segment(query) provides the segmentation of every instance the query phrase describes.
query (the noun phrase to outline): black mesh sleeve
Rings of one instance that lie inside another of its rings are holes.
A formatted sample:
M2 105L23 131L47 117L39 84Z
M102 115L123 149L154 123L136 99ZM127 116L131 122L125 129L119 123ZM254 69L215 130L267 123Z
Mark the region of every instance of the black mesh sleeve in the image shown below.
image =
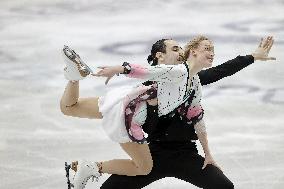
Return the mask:
M247 55L245 56L237 56L237 57L222 64L215 67L210 68L205 70L200 71L198 74L200 79L201 85L206 85L217 81L221 79L232 75L236 73L254 62L254 57L251 55Z

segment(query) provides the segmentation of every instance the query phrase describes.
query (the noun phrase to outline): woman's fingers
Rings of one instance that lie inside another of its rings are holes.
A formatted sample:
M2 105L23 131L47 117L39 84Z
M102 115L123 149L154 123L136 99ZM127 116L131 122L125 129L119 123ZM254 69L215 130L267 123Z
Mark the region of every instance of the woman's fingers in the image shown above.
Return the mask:
M263 38L262 37L258 47L261 47L263 42Z
M207 162L204 162L202 169L205 169L207 165Z
M103 69L107 68L107 66L99 66L96 68Z
M274 57L267 57L266 60L276 60L276 58Z
M113 76L109 77L108 77L105 82L105 85L107 85L109 81Z
M271 49L272 45L273 47L274 42L273 38L270 42L270 44L269 44L267 52L269 53Z
M265 43L264 47L266 50L270 48L268 47L270 47L273 40L273 37L272 36L268 36L266 40L266 45Z
M269 41L269 37L265 38L265 39L262 45L263 48L266 49L268 45Z
M202 169L206 168L206 166L210 164L216 167L222 171L223 172L221 167L214 161L212 162L204 162L204 164L202 168Z

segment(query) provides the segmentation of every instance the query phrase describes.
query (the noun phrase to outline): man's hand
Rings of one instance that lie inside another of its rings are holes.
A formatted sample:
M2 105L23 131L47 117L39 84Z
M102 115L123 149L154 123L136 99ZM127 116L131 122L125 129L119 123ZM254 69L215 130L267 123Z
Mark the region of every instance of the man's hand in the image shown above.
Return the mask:
M210 155L205 155L205 158L204 163L202 169L205 169L208 164L211 164L215 166L221 170L222 171L221 167L214 161L213 157L209 154Z
M112 77L116 74L123 73L124 68L122 67L124 66L100 66L102 67L98 67L100 70L101 68L101 70L94 74L92 74L93 76L102 77L107 77L106 82L105 80L105 85L107 85L107 84Z
M276 58L272 57L268 57L271 47L273 46L274 40L272 36L268 36L268 37L264 39L262 38L260 43L258 47L252 55L254 58L254 60L259 60L263 61L272 60L276 60Z

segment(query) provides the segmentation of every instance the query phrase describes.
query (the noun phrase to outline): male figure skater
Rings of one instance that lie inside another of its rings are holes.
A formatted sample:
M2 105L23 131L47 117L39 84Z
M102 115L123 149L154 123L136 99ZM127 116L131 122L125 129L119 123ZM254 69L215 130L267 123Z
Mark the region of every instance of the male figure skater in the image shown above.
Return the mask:
M143 126L143 130L148 133L148 141L153 160L153 167L151 172L147 175L131 177L118 175L112 175L102 184L101 189L113 189L117 188L132 189L139 189L144 187L157 180L167 177L174 177L183 180L201 188L210 189L230 189L235 188L233 184L224 174L219 168L211 164L207 165L205 169L201 169L204 167L204 158L200 155L198 153L195 142L192 139L196 138L193 126L190 127L180 119L178 115L170 116L169 115L157 118L157 106L151 106L151 103L148 103L147 108L148 109L146 122ZM269 52L273 44L273 37L268 37L261 43L252 55L243 56L239 56L234 59L215 67L204 70L198 73L202 85L206 85L217 81L228 76L232 75L251 64L256 60L266 61L267 60L274 60L276 59L268 56ZM162 52L169 55L165 57L170 57L171 51L166 51L162 48L153 53ZM171 50L171 47L164 47Z
M150 174L142 176L134 176L136 177L114 175L110 176L107 181L100 187L104 189L113 188L141 188L159 179L166 177L175 177L186 181L202 188L233 188L232 182L224 175L220 169L212 165L208 165L205 169L201 169L204 165L204 158L198 154L195 142L191 141L197 138L193 128L184 123L177 115L172 116L168 115L158 118L157 113L157 106L151 106L151 102L148 102L148 114L146 122L143 126L143 130L148 133L148 141L153 160L153 168ZM254 60L271 60L268 54L273 43L272 37L268 37L263 41L252 55L240 56L221 65L199 72L200 81L203 86L233 74L244 68L254 62ZM79 82L69 82L64 93L71 93L75 95L66 95L70 99L64 99L61 105L61 109L64 114L77 117L84 117L93 118L98 112L92 111L92 103L98 99L90 98L78 98ZM170 58L175 65L181 60L173 58L173 52L176 48L162 44L151 53L155 56L156 52L161 52L167 55L163 58ZM70 105L64 104L70 101Z

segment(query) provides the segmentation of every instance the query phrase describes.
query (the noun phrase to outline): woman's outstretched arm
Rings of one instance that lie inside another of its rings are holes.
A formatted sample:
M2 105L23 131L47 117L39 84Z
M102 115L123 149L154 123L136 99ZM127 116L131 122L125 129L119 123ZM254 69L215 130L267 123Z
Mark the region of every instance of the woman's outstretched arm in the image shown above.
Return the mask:
M272 36L270 36L262 40L254 52L250 55L242 56L238 56L235 58L217 66L204 70L200 71L198 74L200 79L201 85L205 85L213 83L219 80L232 75L253 63L257 60L263 61L272 60L276 60L276 58L268 56L272 46L273 46L274 41Z

